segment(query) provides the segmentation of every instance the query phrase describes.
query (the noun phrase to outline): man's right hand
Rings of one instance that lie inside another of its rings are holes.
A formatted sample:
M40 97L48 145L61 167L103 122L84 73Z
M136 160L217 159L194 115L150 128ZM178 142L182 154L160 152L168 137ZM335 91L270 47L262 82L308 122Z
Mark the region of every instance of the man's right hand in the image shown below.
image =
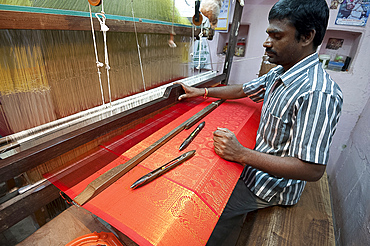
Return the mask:
M205 92L205 89L203 88L199 88L191 87L179 82L173 83L175 84L180 84L185 92L186 93L179 96L178 100L182 100L188 98L196 97L201 96L203 96Z

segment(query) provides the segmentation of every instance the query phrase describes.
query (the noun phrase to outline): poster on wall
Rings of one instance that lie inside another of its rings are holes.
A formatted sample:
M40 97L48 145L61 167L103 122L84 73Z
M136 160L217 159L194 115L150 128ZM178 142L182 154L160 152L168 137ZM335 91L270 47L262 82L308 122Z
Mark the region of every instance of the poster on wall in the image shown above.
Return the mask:
M360 26L365 26L370 13L370 0L339 0L337 1L341 3L339 8L337 17L335 22L337 25Z
M229 21L228 16L229 18L229 14L230 0L223 0L222 3L219 16L218 15L218 20L217 27L214 29L218 31L226 32L228 31Z

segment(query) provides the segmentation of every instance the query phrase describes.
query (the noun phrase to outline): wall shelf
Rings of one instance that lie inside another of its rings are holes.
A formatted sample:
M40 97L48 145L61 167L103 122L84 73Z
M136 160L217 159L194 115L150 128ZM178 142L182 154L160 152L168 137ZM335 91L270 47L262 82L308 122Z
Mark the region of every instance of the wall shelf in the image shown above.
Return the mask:
M342 62L345 63L346 58L348 63L347 69L345 66L344 70L347 71L350 67L352 62L356 55L362 35L362 31L353 30L345 29L328 29L325 36L319 52L320 55L325 54L330 56L330 62L341 56L343 58Z
M217 47L217 54L225 54L225 47L227 44L229 40L229 33L226 33L220 32L219 35ZM249 25L245 25L241 24L239 28L238 41L238 43L240 43L239 40L243 39L245 43L244 50L244 55L240 55L243 57L245 54L246 49L247 45L249 28ZM231 29L231 25L229 25L229 30Z

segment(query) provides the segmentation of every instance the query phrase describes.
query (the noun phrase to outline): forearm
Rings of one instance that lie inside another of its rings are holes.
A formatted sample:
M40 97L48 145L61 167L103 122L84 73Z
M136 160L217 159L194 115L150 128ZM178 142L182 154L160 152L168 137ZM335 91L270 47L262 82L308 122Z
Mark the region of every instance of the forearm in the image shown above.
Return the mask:
M225 99L237 99L241 98L246 97L245 93L244 93L242 85L229 85L227 86L215 87L207 88L208 92L207 96L210 97ZM204 94L204 88L202 88L203 92Z
M236 99L244 97L246 97L245 93L243 91L243 86L241 85L222 86L220 87L202 88L198 88L187 86L181 83L179 83L183 88L185 92L186 93L179 96L179 100L196 97L202 96L219 98L224 99Z
M316 181L320 179L323 174L325 170L325 165L316 164L303 161L297 158L291 157L281 157L263 153L243 147L243 149L237 157L239 163L243 165L243 166L248 165L275 176L280 177L309 181Z
M282 157L256 151L247 148L241 145L234 134L229 130L225 128L218 128L214 133L214 150L219 156L227 160L237 162L244 166L248 165L275 176L279 177L309 181L316 181L320 179L325 170L325 165L323 165L306 162L294 157Z

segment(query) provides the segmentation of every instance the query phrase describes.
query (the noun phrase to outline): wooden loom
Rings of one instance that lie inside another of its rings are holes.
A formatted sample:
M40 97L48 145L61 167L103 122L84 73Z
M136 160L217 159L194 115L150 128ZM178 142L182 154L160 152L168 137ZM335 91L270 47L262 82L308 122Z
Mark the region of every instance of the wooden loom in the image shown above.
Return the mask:
M117 110L115 115L99 120L93 120L92 124L79 126L66 133L57 132L51 137L45 137L43 141L41 137L36 137L25 142L28 147L24 147L17 141L5 147L5 151L11 151L9 155L0 160L0 182L5 182L23 173L44 163L50 162L68 154L76 149L80 149L84 152L91 147L85 147L94 140L93 147L100 143L97 139L106 139L111 137L124 126L125 130L137 123L138 116L145 119L164 109L177 101L177 97L182 93L179 85L165 85L153 90L163 90L158 98L150 99L135 107L125 110ZM85 31L90 30L90 21L88 17L47 13L39 13L9 10L2 10L0 16L0 29L53 30L62 30ZM0 205L1 209L0 216L1 220L0 231L3 231L59 196L58 190L47 181L40 181L40 183L22 194ZM220 83L227 84L233 58L233 52L237 36L230 35L229 45L230 49L226 57L223 74L217 75L213 72L190 78L182 82L199 87L206 87ZM136 23L138 32L169 34L171 29L171 25L152 24L144 21ZM131 21L117 19L107 19L107 23L111 32L135 32ZM230 33L236 34L242 11L242 7L236 3L235 8L233 25ZM191 36L191 27L174 26L177 35ZM94 30L99 30L99 25L95 18ZM137 95L133 95L133 100L139 100ZM145 96L145 92L139 94Z

